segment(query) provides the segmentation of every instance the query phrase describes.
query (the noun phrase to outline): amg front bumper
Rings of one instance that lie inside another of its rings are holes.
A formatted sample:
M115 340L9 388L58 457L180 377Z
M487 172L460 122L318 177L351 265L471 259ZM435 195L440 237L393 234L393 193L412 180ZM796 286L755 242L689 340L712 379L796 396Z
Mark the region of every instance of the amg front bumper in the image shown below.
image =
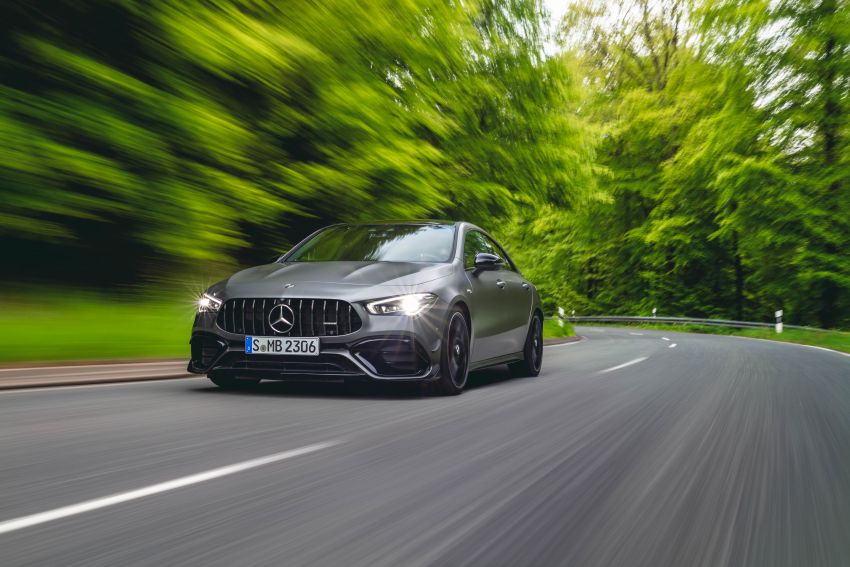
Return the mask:
M425 381L435 379L438 371L443 311L436 306L420 316L412 317L397 315L371 316L360 305L354 305L363 324L357 331L340 336L319 336L320 352L316 356L245 354L245 336L250 333L234 333L224 330L218 323L216 313L200 313L196 318L190 342L192 355L187 371L199 374L225 373L241 377L271 380L366 380L393 381Z

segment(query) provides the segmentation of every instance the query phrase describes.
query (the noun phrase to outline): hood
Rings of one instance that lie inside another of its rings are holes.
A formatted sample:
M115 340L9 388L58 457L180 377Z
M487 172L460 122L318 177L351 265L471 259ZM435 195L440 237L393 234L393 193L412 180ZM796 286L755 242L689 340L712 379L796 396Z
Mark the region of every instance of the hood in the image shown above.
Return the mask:
M266 264L241 271L230 277L225 284L226 294L231 297L287 296L324 295L320 290L331 294L344 291L353 292L360 288L379 286L414 286L451 274L452 264L441 263L332 261L334 262L302 262ZM295 284L290 288L284 288L285 284Z

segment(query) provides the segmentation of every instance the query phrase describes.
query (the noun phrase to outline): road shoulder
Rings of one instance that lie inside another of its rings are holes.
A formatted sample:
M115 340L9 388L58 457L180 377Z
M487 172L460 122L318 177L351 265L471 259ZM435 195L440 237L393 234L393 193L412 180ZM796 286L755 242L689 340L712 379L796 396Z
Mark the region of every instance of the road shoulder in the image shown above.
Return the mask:
M0 368L0 390L58 386L86 385L93 384L159 380L182 378L192 376L186 371L187 360L171 360L115 363L111 362L61 365Z

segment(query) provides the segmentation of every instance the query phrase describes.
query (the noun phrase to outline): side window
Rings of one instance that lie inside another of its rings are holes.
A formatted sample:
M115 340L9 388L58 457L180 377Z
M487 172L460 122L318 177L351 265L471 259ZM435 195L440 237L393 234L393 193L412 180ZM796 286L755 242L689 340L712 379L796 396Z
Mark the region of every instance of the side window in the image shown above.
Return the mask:
M492 251L491 253L495 254L499 256L504 260L504 264L502 269L514 271L518 271L512 261L504 250L500 245L490 238L485 236L485 238Z
M474 267L475 257L478 253L493 253L491 245L483 234L477 231L471 231L466 233L464 240L464 267L469 268Z

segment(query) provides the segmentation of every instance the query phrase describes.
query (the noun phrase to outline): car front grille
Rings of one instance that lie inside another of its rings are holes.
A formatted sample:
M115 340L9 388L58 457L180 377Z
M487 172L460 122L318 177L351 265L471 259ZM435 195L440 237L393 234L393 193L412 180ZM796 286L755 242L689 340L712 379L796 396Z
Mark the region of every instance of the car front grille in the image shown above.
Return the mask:
M228 299L218 312L217 323L220 328L230 333L250 335L300 337L340 336L355 332L361 328L363 322L349 302L329 299L263 298ZM275 329L270 325L269 316L274 306L285 303L292 310L294 317L292 328L283 333Z

